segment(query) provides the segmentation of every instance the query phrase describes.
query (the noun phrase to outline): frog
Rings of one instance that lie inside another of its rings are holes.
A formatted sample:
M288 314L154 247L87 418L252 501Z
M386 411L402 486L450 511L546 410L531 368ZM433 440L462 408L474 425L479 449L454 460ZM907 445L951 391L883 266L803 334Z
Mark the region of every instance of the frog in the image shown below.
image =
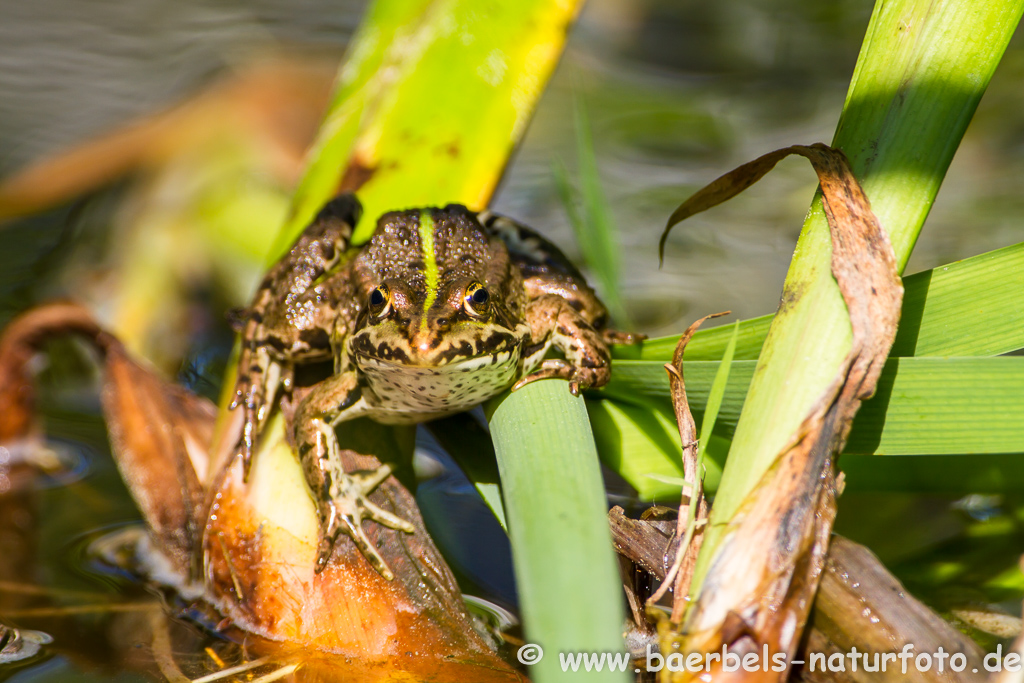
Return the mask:
M385 580L394 576L361 528L365 519L411 534L412 524L373 504L367 496L393 472L387 463L372 471L345 472L334 427L344 421L366 416L383 424L416 424L468 410L499 394L545 378L564 378L572 395L607 384L611 375L611 344L637 344L643 336L610 330L608 311L580 272L555 245L527 226L497 213L472 211L460 204L388 212L379 217L371 238L361 246L352 246L353 232L363 213L358 197L348 193L329 201L264 277L247 308L240 312L243 323L232 409L243 410L244 420L238 448L244 482L248 479L259 438L277 399L293 390L297 365L333 361L333 372L311 388L295 407L289 430L319 515L319 542L314 570L319 573L326 567L340 534L347 535ZM553 347L562 357L546 357Z

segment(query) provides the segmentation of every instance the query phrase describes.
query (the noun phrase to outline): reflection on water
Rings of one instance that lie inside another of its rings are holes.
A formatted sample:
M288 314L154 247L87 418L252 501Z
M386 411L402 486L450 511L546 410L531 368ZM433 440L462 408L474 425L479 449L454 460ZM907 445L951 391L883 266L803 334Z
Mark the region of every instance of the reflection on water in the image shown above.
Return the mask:
M704 313L730 309L743 319L774 310L805 209L815 188L813 173L801 161L789 161L740 199L687 221L670 238L664 267L657 269L656 239L668 214L689 192L726 170L775 147L830 140L872 4L864 0L732 0L717 2L653 0L591 0L570 42L569 48L496 200L496 208L538 227L579 257L550 173L554 159L575 167L572 107L579 100L589 113L602 180L621 233L622 287L635 321L648 334L673 333ZM138 0L134 2L51 0L43 11L38 3L5 3L0 34L0 175L37 157L175 102L222 72L272 50L339 55L362 12L362 2L190 1ZM135 680L134 670L157 671L135 646L150 647L147 607L153 599L123 577L90 569L77 553L91 531L139 519L110 461L95 407L78 403L67 410L50 409L49 432L97 449L87 477L61 479L62 487L8 493L0 502L11 514L0 515L0 564L4 578L53 590L34 595L0 584L0 615L29 614L16 625L57 634L56 657L14 673L14 680ZM1024 44L1015 38L956 157L908 268L912 272L1024 240L1024 90ZM6 227L0 252L0 323L36 300L69 293L51 283L72 252L89 246L81 231L112 223L119 194L115 192ZM905 575L928 586L928 552L965 555L958 541L968 523L943 501L847 496L838 523L857 519L850 532L906 567ZM191 385L212 397L228 346L226 327L207 336L182 373ZM83 604L83 596L94 603L143 604L139 612L83 613L58 619L45 608ZM975 540L968 550L990 566L989 574L963 573L979 587L1013 563ZM177 625L175 649L205 642L193 630ZM425 487L425 497L459 497L461 483L446 494L435 483ZM507 565L498 584L490 598L508 602ZM1007 579L1004 600L1013 603L1018 585ZM895 534L890 521L897 516L907 521Z

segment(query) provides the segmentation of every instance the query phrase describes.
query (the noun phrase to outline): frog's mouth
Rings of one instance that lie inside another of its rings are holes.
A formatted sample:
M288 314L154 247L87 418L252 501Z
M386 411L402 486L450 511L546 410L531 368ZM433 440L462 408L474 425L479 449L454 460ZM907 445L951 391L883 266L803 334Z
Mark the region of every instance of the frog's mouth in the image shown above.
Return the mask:
M493 329L485 333L478 329L471 334L428 337L401 338L402 345L376 340L370 335L358 335L352 338L349 347L350 352L360 360L390 365L425 368L446 368L463 370L486 366L505 361L514 356L518 359L519 339L511 330Z
M359 364L364 371L368 372L372 370L390 375L394 374L420 376L470 375L474 373L494 371L503 371L510 366L516 366L519 356L517 348L476 357L460 358L451 362L430 364L424 363L410 363L394 360L388 360L373 356L359 356Z

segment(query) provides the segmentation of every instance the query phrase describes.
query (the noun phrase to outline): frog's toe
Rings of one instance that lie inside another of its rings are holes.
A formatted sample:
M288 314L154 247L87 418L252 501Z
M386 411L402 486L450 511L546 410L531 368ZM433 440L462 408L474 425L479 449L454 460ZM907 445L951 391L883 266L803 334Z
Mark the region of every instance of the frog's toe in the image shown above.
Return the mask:
M363 531L360 523L335 513L327 524L321 531L315 568L315 573L320 574L328 563L333 552L338 535L343 532L352 539L358 549L376 571L386 580L390 581L394 579L393 573Z
M393 529L411 533L415 532L415 527L409 522L388 511L381 508L370 501L367 497L372 492L391 475L393 469L388 465L382 465L374 470L365 472L356 472L346 475L352 480L348 488L348 496L355 498L357 510L361 519L370 519Z
M412 533L416 530L411 523L374 504L366 497L392 473L389 465L383 465L373 471L338 474L330 487L331 499L321 502L321 535L315 570L319 574L328 563L338 535L344 533L349 536L366 559L386 580L392 580L394 575L362 529L362 520L371 520L400 531Z
M610 377L610 371L607 365L595 367L586 367L576 366L562 359L548 359L543 362L539 369L518 381L511 389L514 391L531 382L542 379L556 378L568 380L570 392L575 396L579 394L580 390L599 387L607 383Z
M315 566L315 573L319 574L326 566L332 554L338 534L341 532L340 517L337 510L332 504L328 506L322 506L321 513L321 524L317 555Z
M365 501L366 513L366 517L386 526L390 528L408 533L415 533L415 527L408 521L396 515L373 504L372 502Z
M566 361L561 359L548 359L543 361L541 365L538 369L522 378L514 384L511 390L515 391L532 382L543 379L550 379L555 378L571 380L574 371L574 367Z
M601 335L603 339L607 344L625 345L632 345L637 344L645 340L648 337L644 334L627 332L609 329L601 330Z
M574 395L578 395L579 390L584 389L598 388L607 384L610 378L610 368L606 365L598 367L574 367L572 375L570 379L570 390Z
M243 470L243 482L247 482L251 471L255 439L256 437L256 421L250 418L249 412L247 409L243 430L241 444L241 454Z

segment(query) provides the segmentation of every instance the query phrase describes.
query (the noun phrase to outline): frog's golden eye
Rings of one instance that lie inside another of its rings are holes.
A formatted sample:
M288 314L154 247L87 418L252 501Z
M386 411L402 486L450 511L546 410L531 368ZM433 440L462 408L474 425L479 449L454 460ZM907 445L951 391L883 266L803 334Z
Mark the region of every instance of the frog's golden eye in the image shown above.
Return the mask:
M369 312L376 317L382 317L390 311L390 291L386 285L382 284L370 293L369 300Z
M465 306L468 312L473 315L482 316L486 314L489 308L490 296L486 288L482 285L478 283L473 283L466 289Z

